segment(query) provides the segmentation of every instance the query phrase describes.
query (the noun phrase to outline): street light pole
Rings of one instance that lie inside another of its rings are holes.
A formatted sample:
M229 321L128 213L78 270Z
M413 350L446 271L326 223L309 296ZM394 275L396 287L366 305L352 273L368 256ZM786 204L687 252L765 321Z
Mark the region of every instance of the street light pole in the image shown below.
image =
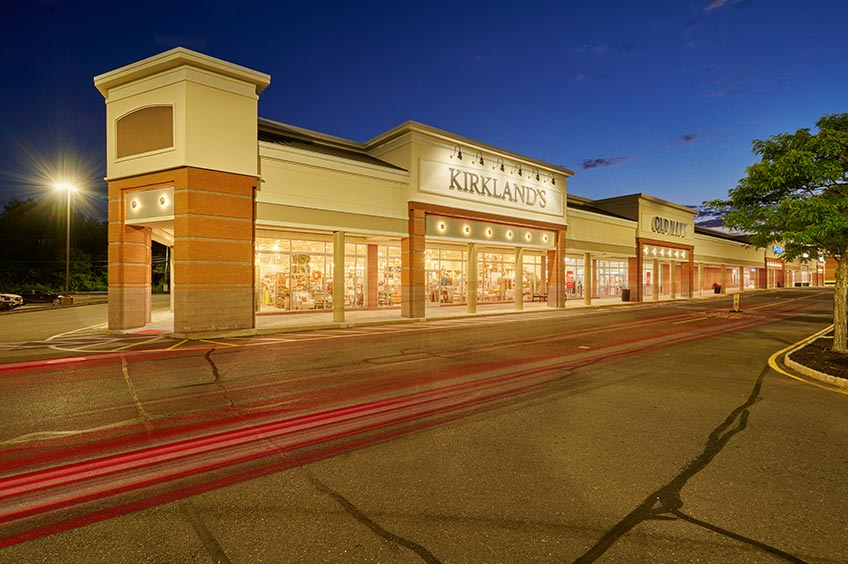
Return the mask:
M66 183L61 183L56 186L57 188L65 191L67 195L67 207L66 230L66 265L65 288L65 295L69 294L70 252L70 234L71 212L71 199L72 193L77 189L73 186Z

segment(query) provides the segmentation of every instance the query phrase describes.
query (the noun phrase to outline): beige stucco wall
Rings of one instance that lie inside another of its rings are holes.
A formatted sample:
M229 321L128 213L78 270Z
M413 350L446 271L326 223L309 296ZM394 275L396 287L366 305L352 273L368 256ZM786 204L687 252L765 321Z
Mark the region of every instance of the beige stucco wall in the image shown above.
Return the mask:
M635 235L637 227L637 223L633 221L611 217L575 209L568 209L567 213L568 221L567 244L568 252L591 252L628 255L635 256L636 250Z
M413 139L411 172L415 174L411 195L415 202L467 209L479 212L523 219L566 225L565 204L565 178L561 175L552 186L547 177L548 172L526 162L522 163L523 177L512 171L516 162L504 158L504 173L499 170L497 153L476 149L462 144L463 160L451 155L455 152L454 145L443 140L423 135L415 135ZM501 199L474 191L462 191L448 188L451 184L451 168L460 180L467 174L479 178L491 178L491 189L493 193L502 193L508 184L513 191L517 185L533 190L535 203L512 202L507 198ZM530 173L537 170L541 180L537 181ZM484 164L480 165L478 159L482 156Z
M315 215L315 210L361 217L372 217L375 225L405 225L407 213L408 176L406 172L368 164L329 155L324 155L285 146L262 143L259 148L261 181L257 196L257 223L268 225L299 225L306 228L310 218L314 220L321 216L336 223L361 224L361 221L344 221L331 214ZM328 224L320 227L331 229L345 226Z
M257 109L259 92L270 82L270 76L185 49L177 48L96 77L95 84L104 96L106 103L107 149L107 179L112 180L185 166L252 176L257 176ZM116 121L134 111L154 105L170 105L174 112L174 147L163 148L137 155L116 158Z
M368 153L409 171L409 201L494 215L562 225L566 225L565 202L567 176L561 171L530 159L523 159L513 154L419 124L407 124L400 134L389 133L387 139L370 142ZM488 185L492 191L502 192L507 182L512 186L516 183L530 187L537 192L544 190L546 205L542 206L539 197L535 205L513 202L472 191L451 190L451 168L457 171L491 179ZM538 170L540 180L536 181L530 173ZM516 167L520 162L523 176L518 177ZM462 151L462 159L458 159L457 148ZM504 173L499 170L500 161L504 166ZM485 164L478 164L481 156Z
M678 206L671 206L655 200L646 198L640 198L639 217L639 225L638 232L640 237L649 239L677 244L694 245L694 219L695 211L687 208L683 209ZM654 222L655 218L677 222L685 226L681 234L657 232L654 228Z
M764 265L764 250L747 246L741 243L712 237L697 233L694 238L694 261L701 262L719 264L737 265L761 267Z

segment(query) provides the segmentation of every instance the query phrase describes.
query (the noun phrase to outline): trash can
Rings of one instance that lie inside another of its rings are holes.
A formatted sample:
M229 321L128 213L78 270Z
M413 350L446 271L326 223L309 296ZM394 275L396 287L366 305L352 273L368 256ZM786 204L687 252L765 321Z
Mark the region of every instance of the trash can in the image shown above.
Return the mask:
M621 300L624 302L629 302L630 300L630 290L629 288L625 288L621 290Z
M715 284L714 287L714 293L717 294L721 294L722 285Z
M73 296L62 296L61 299L61 305L73 305L74 301L74 300Z

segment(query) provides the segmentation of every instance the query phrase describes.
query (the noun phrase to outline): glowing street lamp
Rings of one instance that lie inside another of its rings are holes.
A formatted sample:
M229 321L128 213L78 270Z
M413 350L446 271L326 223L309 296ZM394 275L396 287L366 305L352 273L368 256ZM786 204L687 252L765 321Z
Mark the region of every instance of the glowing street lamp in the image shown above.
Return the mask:
M71 205L72 192L76 191L75 187L67 183L60 183L55 185L56 189L65 191L67 194L67 209L66 232L66 265L65 290L66 296L69 292L69 280L70 240Z

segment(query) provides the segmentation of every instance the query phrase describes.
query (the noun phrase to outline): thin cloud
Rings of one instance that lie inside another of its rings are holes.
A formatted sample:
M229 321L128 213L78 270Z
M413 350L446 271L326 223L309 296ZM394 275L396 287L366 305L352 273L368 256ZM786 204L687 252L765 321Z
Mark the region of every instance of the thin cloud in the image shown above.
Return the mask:
M602 43L591 45L583 45L578 49L578 53L584 54L588 54L596 56L615 55L627 54L633 51L635 48L634 44L625 42L610 42L608 43Z
M629 160L629 157L623 156L616 157L588 159L582 161L582 169L587 170L599 168L607 168L621 164Z
M723 89L707 94L707 98L716 99L728 97L736 95L736 91L729 89Z
M749 3L750 0L710 0L705 8L704 6L704 11L712 11L721 8L725 6L741 6L745 4Z
M681 143L687 144L693 142L697 139L697 136L693 134L685 134L677 138L677 141Z

